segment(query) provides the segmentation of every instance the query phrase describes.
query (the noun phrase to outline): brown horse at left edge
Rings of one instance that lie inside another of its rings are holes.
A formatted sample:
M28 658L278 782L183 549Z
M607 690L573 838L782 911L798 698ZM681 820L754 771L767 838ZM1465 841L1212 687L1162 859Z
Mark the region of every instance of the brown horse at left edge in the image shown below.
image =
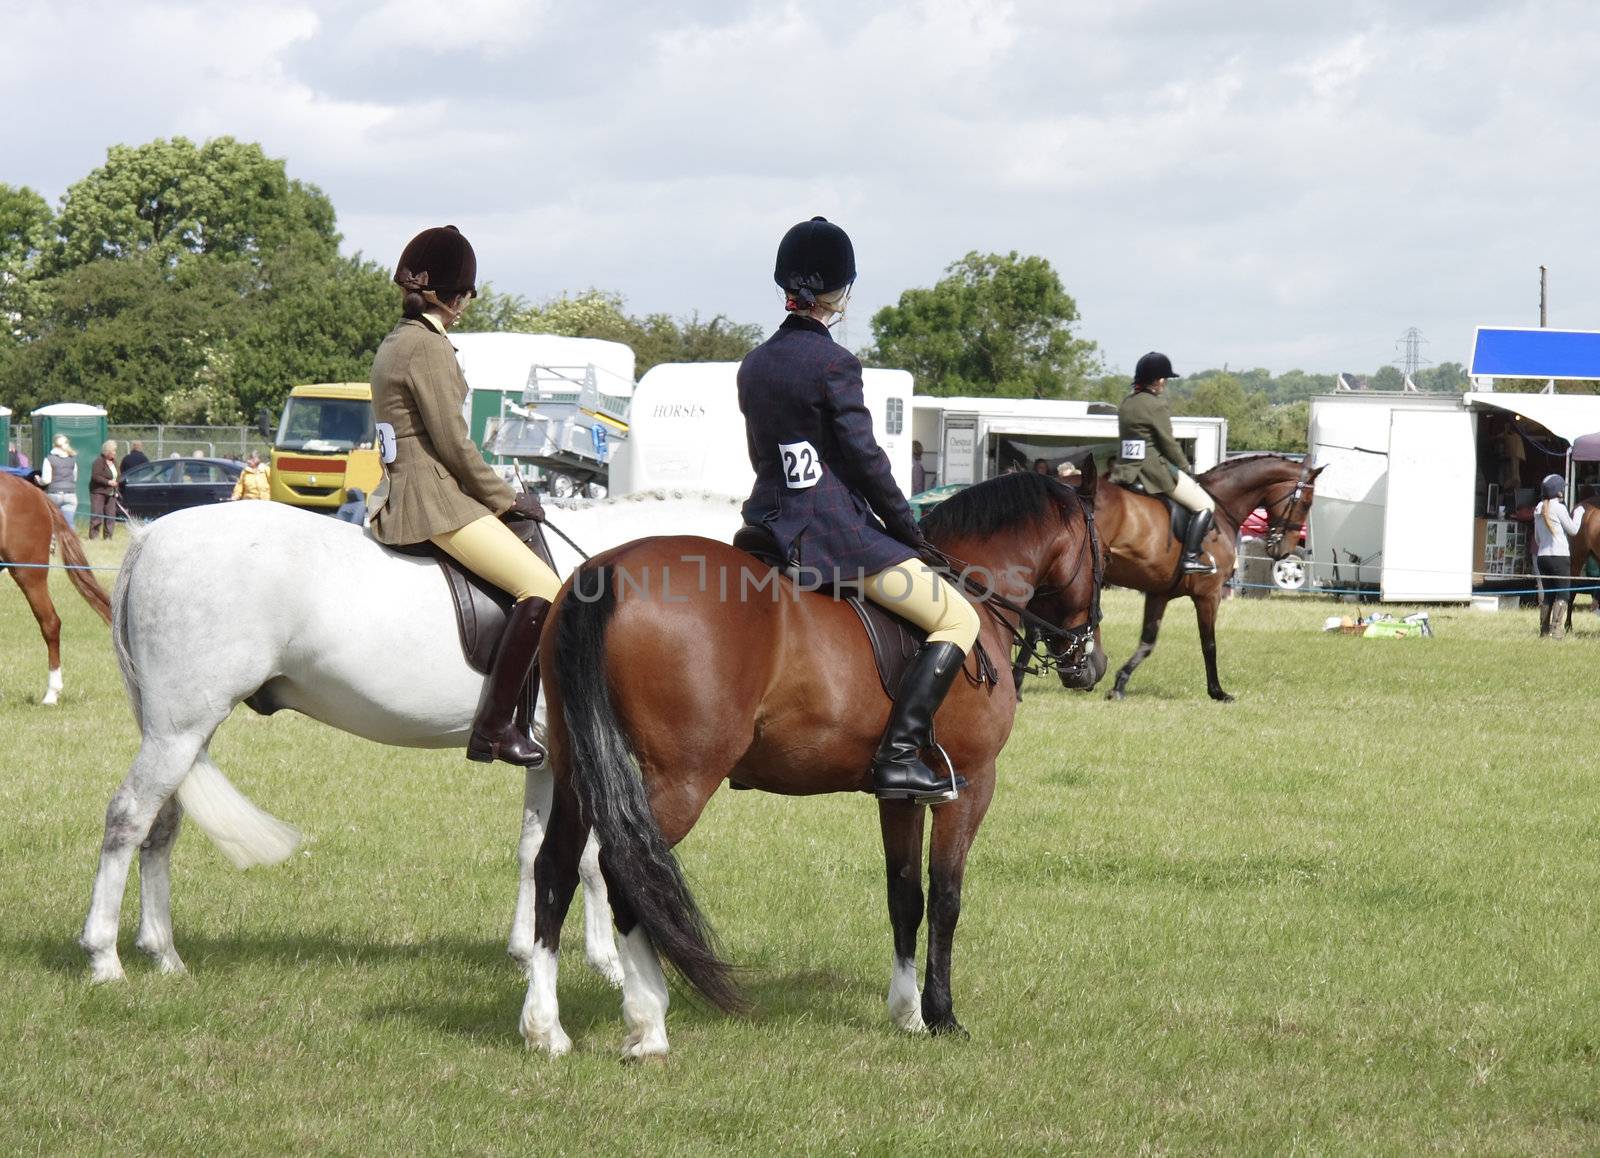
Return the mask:
M60 646L61 621L49 593L50 548L52 537L58 542L69 580L107 625L111 619L110 595L94 576L80 540L57 506L33 483L16 475L0 472L0 570L9 570L31 608L47 647L49 674L42 704L55 704L62 689Z

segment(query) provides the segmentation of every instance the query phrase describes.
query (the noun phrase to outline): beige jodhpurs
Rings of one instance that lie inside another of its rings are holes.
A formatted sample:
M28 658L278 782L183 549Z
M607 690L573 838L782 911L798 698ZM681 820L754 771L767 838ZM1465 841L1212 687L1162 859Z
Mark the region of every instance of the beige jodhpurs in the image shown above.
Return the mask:
M926 630L928 643L947 642L957 645L964 654L970 652L978 633L980 624L977 612L952 584L919 560L910 560L868 577L862 590L868 599Z
M536 555L499 519L491 515L485 515L459 529L432 537L431 542L482 579L513 595L518 602L535 596L550 600L555 598L561 584L553 570Z
M1169 492L1174 501L1194 512L1214 510L1214 500L1192 477L1181 471L1175 471L1176 481L1173 490Z

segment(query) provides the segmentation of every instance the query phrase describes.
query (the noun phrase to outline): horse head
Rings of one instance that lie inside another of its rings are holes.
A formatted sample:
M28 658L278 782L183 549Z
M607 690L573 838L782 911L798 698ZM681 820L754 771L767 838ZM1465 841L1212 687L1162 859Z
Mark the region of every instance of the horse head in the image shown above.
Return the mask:
M1088 691L1104 676L1108 661L1100 638L1100 595L1103 584L1104 559L1093 514L1097 477L1093 458L1088 460L1079 479L1056 498L1061 523L1053 535L1028 611L1060 629L1055 632L1041 632L1042 640L1064 688Z
M1314 497L1316 479L1326 467L1311 468L1309 461L1300 467L1296 478L1279 482L1270 487L1262 503L1269 513L1269 523L1263 542L1267 554L1274 559L1281 559L1295 549L1299 530L1306 522Z

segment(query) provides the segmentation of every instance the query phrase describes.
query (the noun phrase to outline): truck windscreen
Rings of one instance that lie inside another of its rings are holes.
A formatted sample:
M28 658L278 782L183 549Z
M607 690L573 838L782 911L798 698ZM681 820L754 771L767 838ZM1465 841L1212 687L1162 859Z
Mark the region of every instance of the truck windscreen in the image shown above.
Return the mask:
M276 442L277 449L318 453L336 453L374 446L375 428L371 404L365 400L304 397L290 397L284 410Z

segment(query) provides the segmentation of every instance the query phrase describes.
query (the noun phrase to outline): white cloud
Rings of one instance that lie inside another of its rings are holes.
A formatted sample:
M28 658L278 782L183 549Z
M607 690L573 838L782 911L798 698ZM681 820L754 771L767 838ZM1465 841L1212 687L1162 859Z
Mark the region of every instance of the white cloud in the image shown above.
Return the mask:
M31 113L0 125L8 179L57 195L116 144L180 133L253 138L333 196L348 242L385 261L417 226L451 219L475 238L486 278L534 297L595 285L624 291L637 309L723 311L742 320L775 321L769 262L777 238L791 221L822 211L853 231L863 270L849 336L866 341L870 312L971 249L1041 253L1056 265L1110 359L1125 366L1150 345L1164 345L1180 363L1371 368L1409 324L1423 328L1436 358L1462 359L1474 323L1528 321L1536 265L1552 265L1555 321L1600 328L1599 231L1585 197L1600 167L1592 110L1600 105L1600 13L1578 3L1359 2L1341 9L1302 9L1267 0L1200 6L1174 0L1077 7L1040 0L882 0L848 9L771 2L577 5L472 0L445 7L382 3L183 3L21 8L0 71L0 100Z

